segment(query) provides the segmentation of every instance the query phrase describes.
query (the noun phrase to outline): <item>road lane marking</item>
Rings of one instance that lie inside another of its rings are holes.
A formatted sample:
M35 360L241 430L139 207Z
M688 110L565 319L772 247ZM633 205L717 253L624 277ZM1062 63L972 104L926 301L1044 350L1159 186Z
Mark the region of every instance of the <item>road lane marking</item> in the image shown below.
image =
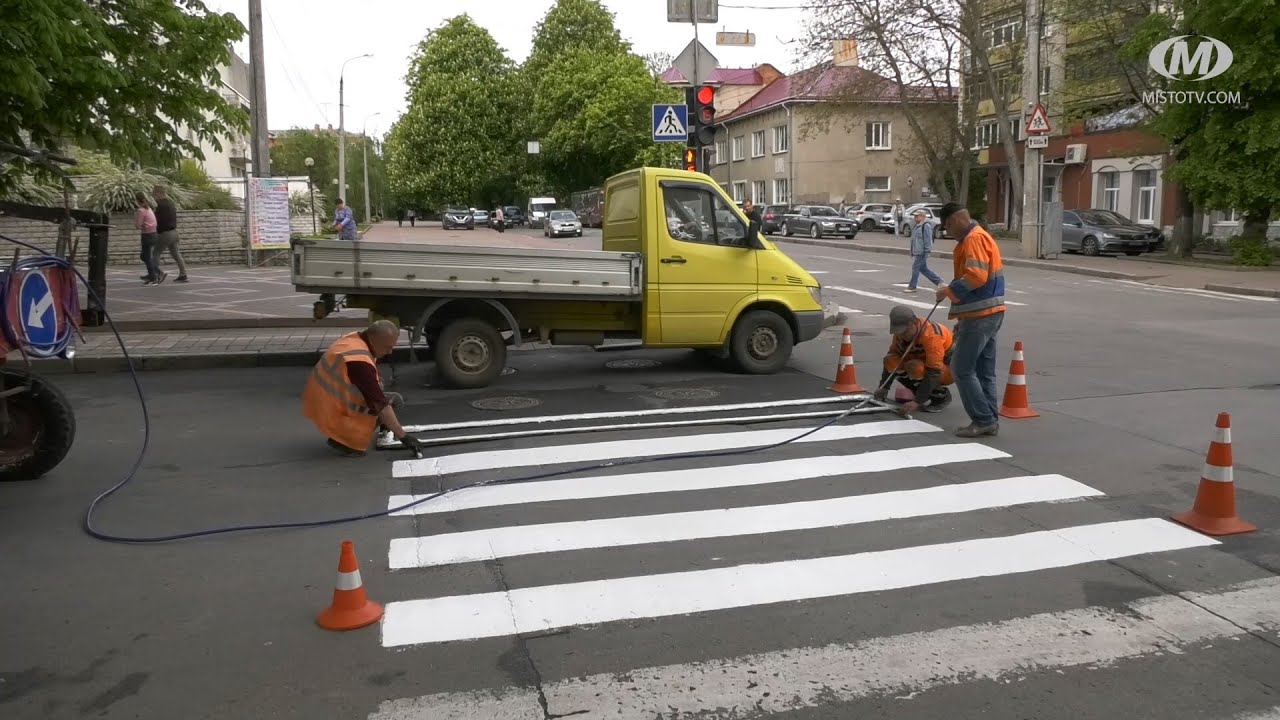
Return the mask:
M924 302L902 297L856 289L843 286L827 285L823 289L835 290L888 301L928 310L934 307L933 303ZM1025 307L1026 303L1017 302L1006 300L1005 304L1010 306ZM905 287L905 283L900 284L900 286Z
M500 506L751 486L827 477L938 466L953 463L1010 458L1008 453L977 443L948 443L850 454L780 460L771 462L562 479L469 488L393 513L397 517ZM426 495L394 495L389 498L388 510L422 499Z
M625 620L654 618L905 588L997 575L1018 574L1157 552L1216 545L1220 542L1165 520L1152 518L1079 526L1007 536L846 555L514 589L507 591L386 603L381 645L391 647L514 635Z
M1105 494L1060 474L1019 477L790 503L504 527L393 539L388 553L391 570L483 561L499 558L579 550L753 535L834 527L896 519L938 515L1099 496Z
M861 314L865 312L855 308L851 308L843 306L839 306L839 311L843 313L856 314Z
M888 268L895 268L901 266L897 265L859 260L854 259L821 255L808 255L808 257L856 264L860 264Z
M1118 663L1154 656L1191 653L1198 647L1217 640L1246 639L1249 631L1266 631L1266 618L1280 617L1280 579L1270 578L1208 592L1149 596L1118 607L1094 606L983 623L820 646L783 649L747 655L605 673L542 683L538 689L520 687L438 694L383 702L367 720L541 720L546 716L538 702L539 689L553 718L579 713L622 720L650 720L656 717L744 717L831 706L867 698L906 696L969 683L1009 683L1024 677L1076 669L1103 674ZM1204 607L1227 603L1245 611L1220 617ZM1280 719L1280 707L1258 714L1238 716L1237 720Z
M1165 286L1161 286L1127 280L1119 280L1118 282L1130 286L1140 287L1157 292L1188 295L1238 302L1250 301L1271 303L1280 302L1280 298L1236 294L1202 289Z
M805 432L805 428L782 428L778 429L745 431L558 445L541 447L459 453L437 457L394 461L393 477L398 478L447 475L464 472L653 456L661 456L772 445L798 436ZM829 426L799 439L796 443L824 442L917 433L941 432L942 428L917 420L894 420Z

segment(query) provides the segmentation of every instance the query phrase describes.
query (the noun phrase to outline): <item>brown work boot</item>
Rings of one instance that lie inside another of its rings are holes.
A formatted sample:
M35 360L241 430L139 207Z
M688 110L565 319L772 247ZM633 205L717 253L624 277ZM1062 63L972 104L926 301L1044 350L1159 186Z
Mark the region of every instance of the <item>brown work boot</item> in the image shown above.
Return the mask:
M974 438L988 436L998 436L998 424L984 427L980 427L974 424L968 426L959 428L954 432L955 436L963 438Z

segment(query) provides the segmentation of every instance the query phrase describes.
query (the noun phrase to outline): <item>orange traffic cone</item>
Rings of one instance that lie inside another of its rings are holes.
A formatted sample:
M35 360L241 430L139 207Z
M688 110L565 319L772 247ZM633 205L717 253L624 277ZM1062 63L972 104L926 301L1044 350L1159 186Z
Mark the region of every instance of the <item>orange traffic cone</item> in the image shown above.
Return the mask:
M1022 341L1016 341L1003 400L999 412L1000 416L1013 419L1026 419L1039 417L1041 415L1029 406L1023 348Z
M341 546L341 551L338 569L338 576L331 605L316 617L316 621L322 628L343 631L365 627L379 620L383 615L384 610L382 606L367 599L362 583L358 562L352 541L344 541Z
M849 328L845 327L837 368L835 383L828 389L841 393L862 393L867 391L858 384L854 365L851 335Z
M1206 534L1215 536L1247 533L1257 530L1256 526L1240 519L1236 514L1229 413L1223 412L1218 415L1214 440L1210 443L1197 494L1192 510L1172 516L1173 520Z

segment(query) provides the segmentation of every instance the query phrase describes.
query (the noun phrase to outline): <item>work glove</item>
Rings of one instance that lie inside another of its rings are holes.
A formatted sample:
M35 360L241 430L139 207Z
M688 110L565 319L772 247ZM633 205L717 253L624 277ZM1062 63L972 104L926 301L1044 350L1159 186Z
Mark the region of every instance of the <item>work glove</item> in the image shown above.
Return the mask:
M413 436L407 434L399 440L407 450L411 450L417 458L421 458L423 455L423 446L420 440Z
M873 394L874 399L878 401L883 401L887 398L888 388L886 387L879 387Z

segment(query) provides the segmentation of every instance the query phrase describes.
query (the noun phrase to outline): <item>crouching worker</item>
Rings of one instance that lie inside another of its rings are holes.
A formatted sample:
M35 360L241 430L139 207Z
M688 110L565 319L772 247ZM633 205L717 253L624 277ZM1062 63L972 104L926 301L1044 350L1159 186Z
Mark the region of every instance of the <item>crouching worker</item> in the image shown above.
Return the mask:
M377 320L361 332L344 335L329 347L308 378L303 393L303 413L327 437L329 448L346 457L364 456L380 427L387 430L410 450L420 453L422 446L417 439L407 434L397 419L394 408L404 402L399 393L384 393L376 361L394 351L401 330L389 320Z
M914 399L902 405L898 412L905 417L920 409L926 412L938 412L949 404L952 398L949 388L955 381L950 366L953 347L953 333L940 323L918 318L909 306L896 306L890 312L890 330L893 335L888 354L885 356L880 386L875 393L876 400L884 400L892 383L886 384L891 375L906 388L914 393ZM903 361L903 355L910 344L912 349Z

